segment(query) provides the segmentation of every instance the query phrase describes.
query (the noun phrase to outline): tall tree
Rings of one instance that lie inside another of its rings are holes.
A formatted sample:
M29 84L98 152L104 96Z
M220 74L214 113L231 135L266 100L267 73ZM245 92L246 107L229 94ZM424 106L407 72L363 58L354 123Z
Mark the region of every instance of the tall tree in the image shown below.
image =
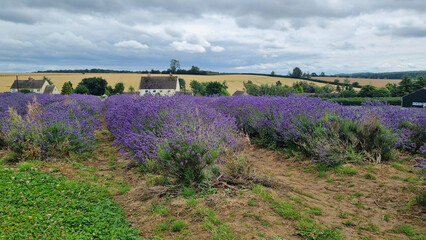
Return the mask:
M74 93L79 94L90 94L90 93L89 89L84 85L81 85L79 84L74 91Z
M121 94L123 93L125 88L123 83L121 82L117 83L116 82L114 89L114 94Z
M65 82L62 87L61 92L61 94L66 95L72 94L73 92L72 86L71 86L70 82Z
M186 83L184 79L182 78L177 79L179 80L180 89L184 91L185 93L186 91Z
M296 78L301 78L303 73L302 72L300 68L296 67L293 69L292 75L291 73L291 77Z
M104 94L108 84L106 80L100 77L93 77L89 78L85 78L77 85L82 85L86 87L91 95L95 95L100 96Z
M402 96L405 95L409 94L409 93L413 92L414 88L414 83L411 77L407 75L404 75L402 79L399 83L399 84L398 88Z
M174 59L173 58L170 62L170 67L171 73L174 73L172 74L176 73L177 70L180 69L180 64L178 60Z

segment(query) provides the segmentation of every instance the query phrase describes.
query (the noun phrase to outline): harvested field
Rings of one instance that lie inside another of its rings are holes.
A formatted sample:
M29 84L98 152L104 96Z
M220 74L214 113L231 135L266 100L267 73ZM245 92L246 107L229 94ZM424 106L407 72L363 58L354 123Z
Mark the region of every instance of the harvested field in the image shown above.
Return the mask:
M356 82L357 82L361 85L367 85L369 84L378 87L383 87L388 83L393 83L397 84L402 80L398 79L378 79L358 78L350 78L332 77L314 77L315 79L324 80L332 82L334 82L335 79L339 79L342 84L345 79L349 79L351 83Z
M0 92L6 92L10 91L10 87L17 76L22 80L32 77L36 79L41 79L45 76L51 79L52 82L61 90L63 84L70 80L74 87L84 78L93 77L101 77L107 80L108 84L113 86L119 82L123 82L125 86L126 91L128 91L129 86L133 86L136 90L139 86L139 82L142 76L147 76L147 74L140 74L104 73L89 73L85 74L77 73L0 73ZM243 82L251 81L256 84L275 84L278 80L284 85L292 86L293 83L301 80L289 78L284 78L253 75L235 75L176 75L179 77L185 79L187 88L191 88L189 86L190 81L195 80L202 82L215 81L221 82L226 81L228 86L228 90L230 94L234 93L237 90L243 90ZM319 86L323 86L326 84L318 83L314 83Z

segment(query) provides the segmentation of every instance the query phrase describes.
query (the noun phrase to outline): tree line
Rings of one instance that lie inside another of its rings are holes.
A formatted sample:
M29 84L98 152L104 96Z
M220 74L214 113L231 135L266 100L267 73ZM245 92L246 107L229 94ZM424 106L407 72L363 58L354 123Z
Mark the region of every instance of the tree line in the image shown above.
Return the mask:
M124 85L122 82L116 83L114 87L108 85L107 81L100 77L93 77L89 78L85 78L74 88L70 81L64 83L61 90L61 94L68 95L73 93L80 94L85 94L101 96L105 94L108 96L113 95L122 94L124 91ZM133 93L134 89L131 85L128 89Z

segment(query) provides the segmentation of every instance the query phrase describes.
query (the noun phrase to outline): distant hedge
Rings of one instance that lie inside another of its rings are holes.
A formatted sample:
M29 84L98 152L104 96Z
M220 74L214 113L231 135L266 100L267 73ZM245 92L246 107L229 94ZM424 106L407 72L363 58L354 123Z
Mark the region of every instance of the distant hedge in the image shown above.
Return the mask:
M359 97L354 97L356 98L338 98L326 99L326 98L323 100L328 100L330 101L339 103L343 105L352 106L358 106L362 105L362 103L367 101L369 100L373 101L374 100L378 100L383 102L387 102L390 105L401 106L402 100L402 98L400 97L391 97L375 98L371 98L367 97L363 98Z

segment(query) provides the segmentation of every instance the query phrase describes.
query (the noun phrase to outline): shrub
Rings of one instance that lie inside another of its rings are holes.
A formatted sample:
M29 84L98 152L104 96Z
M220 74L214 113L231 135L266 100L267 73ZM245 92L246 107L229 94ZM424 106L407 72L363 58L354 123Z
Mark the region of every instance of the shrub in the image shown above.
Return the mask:
M47 156L56 156L60 157L74 153L79 153L92 150L94 146L94 131L99 125L99 121L86 109L85 105L78 104L78 102L69 98L40 96L38 100L34 94L32 102L22 103L26 108L21 109L19 105L16 110L11 106L2 117L0 115L0 142L7 147L16 153L18 158L41 159ZM8 100L13 101L14 95ZM15 98L19 98L18 94Z

